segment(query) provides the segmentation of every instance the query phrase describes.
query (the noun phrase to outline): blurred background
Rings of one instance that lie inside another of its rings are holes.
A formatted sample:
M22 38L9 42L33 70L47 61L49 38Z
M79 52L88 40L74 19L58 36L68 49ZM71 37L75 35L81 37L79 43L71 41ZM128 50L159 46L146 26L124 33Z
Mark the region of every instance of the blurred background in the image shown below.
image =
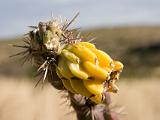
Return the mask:
M93 37L97 38L94 42L97 47L107 52L115 59L122 61L124 64L124 69L122 73L120 81L118 83L120 90L119 94L112 94L113 104L111 107L117 111L120 115L121 120L156 120L160 119L160 99L159 95L160 91L160 44L160 0L99 0L44 0L46 1L38 0L0 0L0 13L1 17L0 22L0 87L0 120L58 120L75 120L75 114L61 96L63 94L53 88L47 83L42 90L42 87L34 88L36 81L33 77L34 71L29 63L22 66L17 58L9 58L9 56L21 50L22 49L16 49L11 46L13 44L22 44L21 37L30 30L27 26L33 25L37 25L39 21L46 21L51 19L51 12L54 17L62 17L63 20L70 19L79 11L80 15L72 25L71 28L78 28L80 27L84 34L91 33Z

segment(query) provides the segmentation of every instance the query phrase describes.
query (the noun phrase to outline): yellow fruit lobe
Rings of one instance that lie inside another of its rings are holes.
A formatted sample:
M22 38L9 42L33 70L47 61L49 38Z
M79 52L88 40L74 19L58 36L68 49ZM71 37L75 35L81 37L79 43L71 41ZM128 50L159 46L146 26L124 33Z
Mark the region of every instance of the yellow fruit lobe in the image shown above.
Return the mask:
M119 61L113 61L114 67L114 71L121 71L123 68L123 64Z
M90 49L96 49L94 44L87 42L80 42L77 44L79 44L86 47Z
M65 58L71 62L75 63L79 63L80 59L74 54L73 53L68 51L69 50L64 49L63 51L62 49L62 54Z
M72 87L69 80L67 79L62 79L62 82L65 88L72 93L77 94L77 93Z
M104 98L102 97L104 97L103 94L99 94L97 95L96 95L90 98L89 99L97 104L101 103L102 102Z
M83 82L85 86L88 90L90 92L96 95L96 94L100 94L104 91L104 87L102 82L96 79L90 79L92 80L87 80L83 81Z
M89 61L95 64L96 64L97 60L97 56L88 48L78 43L76 44L75 44L70 47L71 46L67 47L68 50L72 52L77 56L79 57L81 61Z
M111 72L111 69L108 69L108 71L105 70L99 66L92 63L88 61L87 61L83 63L83 65L85 69L91 76L92 77L94 77L100 80L101 81L106 81L109 76Z
M112 58L106 53L100 50L96 49L95 45L91 43L87 42L79 42L81 43L77 43L84 46L88 48L94 53L96 54L94 55L96 55L99 62L99 65L104 68L109 67L111 67L111 63L113 62Z
M84 85L82 80L80 80L76 78L72 78L71 80L70 78L70 82L72 87L77 93L89 98L91 95L92 97L92 93L89 92Z
M56 72L59 77L62 81L63 84L66 89L72 93L76 94L75 90L73 89L70 83L70 80L66 79L63 77L58 69L56 69Z
M71 79L69 78L73 77L73 75L68 67L68 66L65 61L67 60L63 57L60 57L58 64L58 68L57 68L60 72L63 77L67 79Z
M89 79L88 78L88 74L81 69L79 65L79 64L72 63L68 61L67 64L72 74L78 78L79 78L83 80Z
M111 64L113 60L112 59L108 54L100 50L96 49L91 49L96 55L98 59L99 62L99 66L106 68L107 66L107 68L111 68Z

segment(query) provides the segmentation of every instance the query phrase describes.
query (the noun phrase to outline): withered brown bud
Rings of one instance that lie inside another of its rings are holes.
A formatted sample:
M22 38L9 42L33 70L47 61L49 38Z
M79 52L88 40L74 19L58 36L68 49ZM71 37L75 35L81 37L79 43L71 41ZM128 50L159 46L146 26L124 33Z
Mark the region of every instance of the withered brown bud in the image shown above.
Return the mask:
M38 26L39 30L40 33L45 32L47 27L45 22L39 22Z

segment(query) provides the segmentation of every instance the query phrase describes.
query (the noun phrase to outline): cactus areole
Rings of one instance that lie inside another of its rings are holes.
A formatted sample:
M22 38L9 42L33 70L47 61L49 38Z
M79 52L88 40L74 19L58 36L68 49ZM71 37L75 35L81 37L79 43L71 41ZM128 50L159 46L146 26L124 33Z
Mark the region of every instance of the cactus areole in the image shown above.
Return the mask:
M59 22L61 21L57 19L53 19L49 21L45 22L41 22L36 26L30 26L33 30L28 33L24 38L25 45L13 45L16 47L21 47L25 50L15 55L23 55L24 61L31 60L33 64L37 69L37 74L44 76L37 82L42 82L44 83L47 79L56 89L68 92L71 103L77 114L77 119L80 120L117 120L114 113L109 108L110 101L109 92L117 93L119 89L118 88L115 83L119 78L120 73L122 72L123 66L121 62L114 60L105 52L101 50L97 49L95 45L91 43L92 39L88 37L81 35L78 29L69 29L70 24L76 19L79 14L78 12L71 21Z

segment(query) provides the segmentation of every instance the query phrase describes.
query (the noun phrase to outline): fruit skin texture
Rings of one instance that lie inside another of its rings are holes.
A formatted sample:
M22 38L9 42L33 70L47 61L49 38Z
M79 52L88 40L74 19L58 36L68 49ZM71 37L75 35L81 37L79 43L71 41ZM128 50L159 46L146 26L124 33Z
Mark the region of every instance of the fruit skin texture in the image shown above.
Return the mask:
M103 101L104 97L104 95L102 94L98 94L94 96L89 98L91 99L90 100L97 104L101 103Z
M56 72L59 78L61 79L64 86L69 92L76 94L76 92L72 87L70 82L71 81L63 77L59 70L57 69L56 68Z
M94 44L87 42L80 42L79 44L86 47L90 49L96 49Z
M95 60L97 60L97 56L88 48L78 43L79 44L75 44L68 48L67 49L72 52L78 57L79 57L81 61L89 61L93 63L94 63L98 62Z
M121 62L113 60L108 54L102 51L97 49L94 45L88 42L80 42L78 43L66 45L59 55L59 57L57 69L59 76L61 75L63 84L66 89L72 93L75 93L80 94L84 96L96 104L102 103L104 99L103 97L104 97L103 93L106 92L111 92L115 93L119 90L117 86L115 84L117 80L119 77L119 75L123 68L123 64ZM109 85L105 85L106 82Z
M82 80L81 80L76 77L74 77L74 76L71 72L67 63L66 64L66 60L68 63L69 62L71 61L67 61L67 59L65 59L63 56L59 58L58 66L56 71L59 77L62 78L62 82L63 82L65 88L72 93L75 93L80 94L89 98L91 95L92 97L92 93L89 92L85 87ZM67 80L64 80L65 79Z
M83 65L86 71L92 76L93 76L98 79L102 81L106 81L108 77L110 74L111 71L108 67L108 70L106 70L99 66L94 64L89 61L87 61L83 63Z
M58 67L57 68L62 76L67 79L72 79L70 78L74 77L72 73L70 71L67 64L66 65L66 60L63 56L59 58Z
M88 98L90 98L93 94L88 91L84 85L82 80L80 80L76 78L74 78L70 79L70 81L71 85L75 91L79 94L80 94Z
M123 65L120 61L113 61L114 65L114 71L122 71L124 66Z
M99 67L100 66L104 68L111 68L112 61L113 61L111 57L106 53L100 50L95 49L91 49L96 55L98 59L99 63Z
M67 64L72 74L76 77L83 80L87 80L89 76L88 75L88 74L81 69L79 65L79 64L72 63L68 61L67 60Z
M84 80L83 83L84 85L88 90L89 91L93 94L96 95L103 93L104 89L104 86L102 82L94 79L92 80L93 79L89 80Z
M113 61L111 57L106 53L101 50L96 49L95 45L92 44L88 42L80 42L79 44L86 47L92 51L93 53L94 51L94 53L97 57L99 63L99 67L100 66L104 68L111 68L111 65Z
M65 58L74 63L77 63L78 64L80 60L76 55L71 52L67 51L69 50L64 49L63 51L62 49L62 53Z

